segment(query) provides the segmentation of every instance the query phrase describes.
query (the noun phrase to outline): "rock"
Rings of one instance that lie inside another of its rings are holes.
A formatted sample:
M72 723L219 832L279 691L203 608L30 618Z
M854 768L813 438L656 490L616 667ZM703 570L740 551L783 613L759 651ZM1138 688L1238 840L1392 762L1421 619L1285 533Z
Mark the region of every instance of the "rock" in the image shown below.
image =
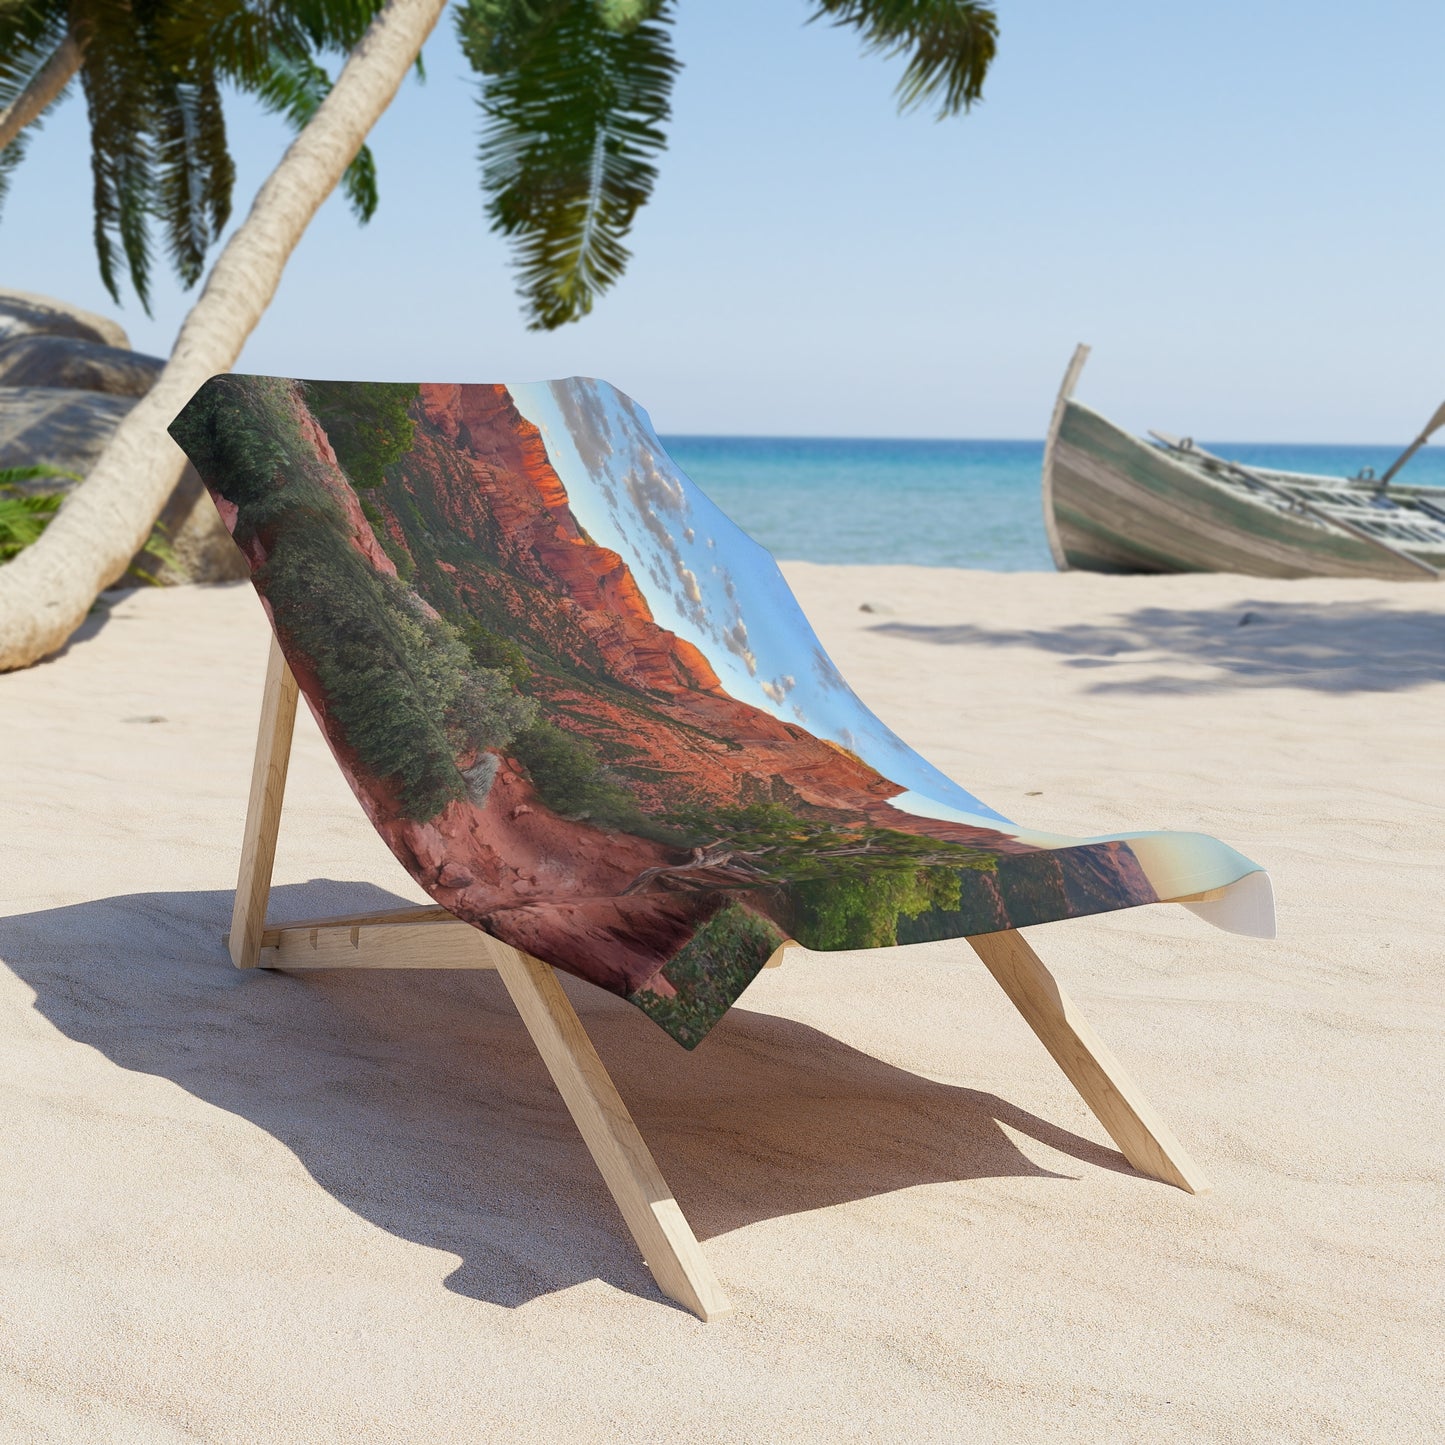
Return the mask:
M134 405L135 398L53 387L0 387L0 469L44 463L85 476L96 460L118 423ZM44 479L25 485L30 491L68 490L68 485L56 479Z
M486 567L464 566L446 580L461 610L470 610L529 651L561 661L564 670L533 673L532 694L542 710L566 716L568 730L604 752L623 737L648 764L628 779L643 808L666 808L676 780L686 778L694 796L728 806L756 801L839 809L890 828L900 815L886 800L902 790L846 749L736 699L724 690L705 655L658 622L626 562L583 532L535 425L523 417L504 387L426 385L413 412L415 437L404 474L377 494L385 516L410 553L427 555L427 535L439 517L448 532L448 553L461 560L469 544ZM500 824L504 808L536 806L536 814L506 813L515 831L537 839L552 815L567 838L533 856L568 857L581 876L575 853L579 838L597 835L535 805L535 792L517 798L503 769L493 782L487 816ZM1004 854L1029 850L1002 834L958 822L910 817L908 830ZM325 478L331 475L331 448L319 427L301 431ZM621 881L626 886L651 864L642 865ZM521 869L518 853L504 854L511 867ZM649 699L644 710L632 700L639 691Z
M306 409L298 396L296 400L297 420L304 435L316 448L326 467L319 479L346 515L353 544L374 569L387 576L397 577L397 568L380 543L372 526L362 510L359 497L346 478L325 431ZM435 613L428 606L426 611Z
M447 443L432 495L444 521L464 538L487 545L499 527L505 539L508 559L522 579L568 596L586 648L602 651L624 682L648 689L669 690L677 685L717 692L722 684L699 648L656 625L650 607L627 566L616 552L590 543L573 517L565 488L552 467L540 430L520 415L505 386L429 385L420 396L429 432Z
M0 288L0 339L32 334L70 337L115 348L129 350L129 340L124 330L116 322L53 298L26 292Z
M47 297L0 288L0 469L45 463L84 477L95 463L120 421L149 389L165 362L130 350L125 330L112 321ZM188 465L160 517L172 558L169 563L143 551L132 560L131 570L114 585L119 590L147 582L173 583L230 581L246 577L250 572L193 468ZM21 485L30 492L68 492L76 484L61 478L41 478Z
M120 420L128 413L137 398L61 388L0 386L0 468L46 463L83 476L88 473ZM166 584L239 580L250 574L244 558L232 540L194 469L188 464L160 517L174 561L168 563L143 551L132 561L132 570L114 585L119 588L139 586L147 580ZM28 492L69 492L76 484L61 478L40 478L19 485Z
M68 388L135 398L145 395L165 364L161 359L123 349L65 336L27 334L0 341L0 387Z
M467 785L468 795L473 804L480 806L486 803L501 760L496 753L484 752L473 766L462 770L462 775Z
M471 886L474 882L472 875L463 867L454 861L449 861L441 869L437 878L437 885L441 887L457 889Z

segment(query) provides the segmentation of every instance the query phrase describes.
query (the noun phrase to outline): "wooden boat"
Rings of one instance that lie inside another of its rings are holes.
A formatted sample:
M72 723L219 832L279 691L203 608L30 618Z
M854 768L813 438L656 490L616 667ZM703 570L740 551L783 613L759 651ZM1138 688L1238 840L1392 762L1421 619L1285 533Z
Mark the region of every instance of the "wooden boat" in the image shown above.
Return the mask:
M1151 432L1152 442L1141 440L1071 398L1089 348L1080 345L1072 359L1054 409L1044 454L1043 487L1045 526L1057 567L1117 573L1223 571L1271 577L1348 576L1437 581L1445 569L1445 489L1396 484L1394 475L1445 421L1445 405L1384 475L1341 478L1257 468L1215 456L1192 441Z

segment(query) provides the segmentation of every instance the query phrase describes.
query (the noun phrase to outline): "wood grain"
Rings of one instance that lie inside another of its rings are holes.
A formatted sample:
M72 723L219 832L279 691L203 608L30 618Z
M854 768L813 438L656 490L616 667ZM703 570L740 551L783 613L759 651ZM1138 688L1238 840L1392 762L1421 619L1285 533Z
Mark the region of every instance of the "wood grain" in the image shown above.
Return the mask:
M269 926L262 935L262 963L264 967L298 971L345 968L360 969L495 969L495 950L505 946L468 923L451 917L449 921L332 923L327 925Z
M1148 1102L1120 1063L1084 1019L1024 938L1014 930L968 938L969 943L1135 1169L1194 1194L1207 1193L1211 1185Z
M551 967L515 949L497 943L497 969L647 1263L660 1291L706 1321L728 1313L732 1307Z
M1175 457L1138 439L1077 402L1065 401L1058 435L1049 454L1045 495L1069 567L1108 572L1170 572L1219 571L1271 577L1330 576L1420 580L1427 575L1418 564L1347 533L1320 526L1309 519L1246 500L1231 489L1205 481ZM1432 556L1424 560L1437 565L1445 559Z
M661 1291L706 1321L728 1314L732 1307L552 969L431 904L267 926L265 920L298 695L296 683L273 636L265 684L241 864L230 932L223 937L237 966L294 970L428 968L497 969Z
M1054 467L1053 460L1066 406L1071 398L1091 350L1088 345L1081 343L1076 346L1067 368L1057 395L1046 438L1043 460L1042 483L1043 514L1046 536L1056 568L1060 571L1068 571L1070 567L1067 551L1060 536L1055 510L1053 492Z
M239 873L228 940L230 954L236 968L258 967L273 868L298 697L297 685L273 633L269 653Z

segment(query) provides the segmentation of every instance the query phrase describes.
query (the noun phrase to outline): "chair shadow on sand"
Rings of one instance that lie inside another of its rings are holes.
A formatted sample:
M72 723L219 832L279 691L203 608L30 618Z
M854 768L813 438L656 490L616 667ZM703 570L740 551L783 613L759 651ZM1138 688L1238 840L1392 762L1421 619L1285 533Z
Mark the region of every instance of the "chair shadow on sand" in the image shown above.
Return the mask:
M1123 617L1117 625L1076 624L1038 630L993 630L968 624L932 626L888 622L870 629L884 635L939 645L977 647L1029 647L1067 656L1070 666L1101 670L1088 692L1144 695L1216 692L1224 688L1283 686L1330 693L1396 691L1445 680L1445 611L1406 611L1373 603L1292 603L1246 601L1224 608L1141 608ZM1106 669L1123 664L1171 663L1204 664L1216 670L1211 678L1161 675L1110 679Z
M36 993L36 1009L67 1037L94 1048L121 1068L167 1078L200 1100L248 1120L289 1149L333 1200L396 1237L461 1256L445 1285L461 1295L511 1307L595 1277L638 1295L661 1299L497 976L489 972L335 972L301 976L233 970L218 937L229 921L230 892L157 893L117 897L0 919L0 959ZM1094 1166L1132 1173L1120 1155L978 1090L941 1084L887 1064L802 1023L734 1009L695 1053L687 1055L637 1011L598 990L568 981L568 992L701 1239L758 1222L929 1183L1006 1176L1070 1178L1035 1166L1011 1142L1000 1123ZM273 889L272 917L305 917L342 909L377 909L405 902L372 885L316 881Z

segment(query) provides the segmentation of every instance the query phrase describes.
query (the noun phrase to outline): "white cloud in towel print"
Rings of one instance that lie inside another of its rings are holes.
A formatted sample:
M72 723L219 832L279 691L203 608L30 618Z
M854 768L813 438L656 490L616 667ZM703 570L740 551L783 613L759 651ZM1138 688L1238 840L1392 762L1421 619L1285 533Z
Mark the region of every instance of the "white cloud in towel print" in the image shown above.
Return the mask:
M910 791L909 811L930 812L923 800L977 819L999 821L1001 817L920 757L866 709L828 659L770 554L732 523L669 459L644 409L606 382L576 378L563 381L508 386L519 411L541 431L548 455L566 489L575 518L594 541L619 553L644 591L656 621L701 649L731 695L853 751L879 772Z

